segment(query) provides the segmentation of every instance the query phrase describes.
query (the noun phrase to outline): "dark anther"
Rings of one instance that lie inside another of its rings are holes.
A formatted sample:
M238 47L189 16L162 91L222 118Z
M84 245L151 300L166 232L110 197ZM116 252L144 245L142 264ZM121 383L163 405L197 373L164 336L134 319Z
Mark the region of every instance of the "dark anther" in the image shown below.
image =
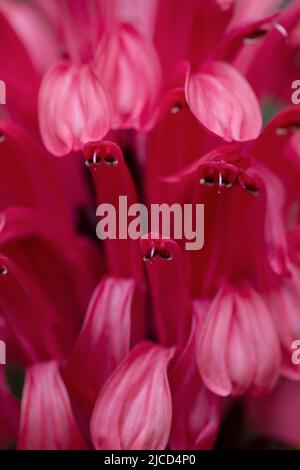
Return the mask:
M252 44L256 42L256 40L260 39L265 36L268 32L268 30L264 29L256 29L258 30L254 30L247 35L244 39L244 43L247 44Z
M289 123L288 128L289 129L295 131L299 131L300 129L300 122L294 121L296 122L293 122Z
M183 107L182 103L178 102L176 104L175 102L171 108L171 112L172 114L176 114L183 109Z
M214 181L215 182L213 177L205 177L200 179L200 184L202 185L206 185L210 187L212 187L214 185Z
M0 130L0 143L3 143L5 140L5 136Z
M300 130L300 123L295 121L296 122L291 122L285 126L283 127L278 127L276 130L276 134L279 136L285 135L290 131L294 131L296 132Z
M85 161L85 165L88 167L96 166L100 163L101 159L100 158L97 154L98 153L94 152L93 156Z
M172 255L168 250L164 249L160 249L159 251L159 255L161 259L166 260L170 260L172 259Z
M231 182L223 177L222 180L222 186L225 186L227 188L231 188L232 186L232 182Z
M252 185L248 184L243 184L243 188L247 191L254 196L257 196L259 193L259 189L256 187Z
M6 267L3 265L1 265L0 268L0 275L6 275L8 271Z
M143 258L144 261L151 261L158 257L158 256L163 260L171 260L172 258L172 254L166 249L159 249L153 246Z
M154 259L158 254L159 253L157 249L157 248L154 247L154 246L144 255L143 260L146 261L150 261Z
M106 155L104 158L104 162L108 165L112 165L117 166L118 164L118 160L112 155Z

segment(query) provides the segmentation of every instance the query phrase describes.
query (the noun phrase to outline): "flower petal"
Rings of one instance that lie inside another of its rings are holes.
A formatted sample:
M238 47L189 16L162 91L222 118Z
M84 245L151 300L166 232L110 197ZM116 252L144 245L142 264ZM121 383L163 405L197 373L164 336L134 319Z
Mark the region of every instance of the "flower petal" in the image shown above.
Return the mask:
M21 450L68 450L85 449L86 445L78 429L74 419L68 395L66 389L59 373L57 364L53 362L37 364L28 370L23 393L21 409L21 419L18 448Z
M201 378L196 364L195 347L195 336L196 328L199 328L199 322L194 321L190 337L182 353L171 368L169 376L173 405L173 416L172 425L169 443L171 449L179 450L184 449L212 449L219 429L221 416L221 399L207 389Z
M254 399L248 399L245 403L245 410L247 418L252 430L255 430L256 435L297 448L300 446L300 410L299 405L300 383L284 379L281 379L275 388L269 395Z
M110 95L113 106L113 113L112 128L131 128L142 129L147 127L157 101L161 77L159 60L151 41L136 30L133 26L126 24L119 24L115 29L105 32L98 47L95 60L95 69L99 77L103 82Z
M221 62L207 62L199 72L191 75L187 78L186 85L186 95L189 106L202 125L212 132L227 141L246 141L254 139L258 136L262 125L262 118L258 102L252 89L245 79L231 65Z
M43 79L39 95L39 117L41 134L46 148L57 157L67 154L73 150L80 150L83 144L101 139L109 131L111 112L109 99L99 79L90 65L77 66L64 62L59 62L49 70Z
M215 393L225 397L230 394L237 395L247 392L256 395L269 392L278 378L281 358L278 339L270 314L261 298L250 285L245 283L236 288L225 286L221 289L212 304L201 332L198 339L197 352L198 364L202 378L209 389Z
M168 440L171 425L172 409L170 392L166 372L167 366L173 354L172 350L162 348L149 342L144 342L135 347L107 382L96 404L91 421L91 434L93 443L96 449L135 450L160 450L165 448Z
M95 403L102 386L121 360L128 354L130 346L130 337L132 306L134 291L134 282L129 280L105 277L100 283L93 294L80 335L69 360L63 371L64 378L72 394L83 407L90 412ZM82 383L86 384L83 389Z
M4 366L0 366L0 444L1 448L17 440L18 431L19 423L19 417L20 409L19 404L16 398L12 396L10 392L6 383L5 376L5 371Z

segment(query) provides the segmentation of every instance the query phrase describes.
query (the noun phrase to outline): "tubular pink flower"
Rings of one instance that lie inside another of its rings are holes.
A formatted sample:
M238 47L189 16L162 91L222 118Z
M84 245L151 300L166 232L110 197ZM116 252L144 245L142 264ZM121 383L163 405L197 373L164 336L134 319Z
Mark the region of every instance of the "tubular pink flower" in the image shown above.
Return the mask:
M140 241L143 258L146 264L148 273L153 301L153 314L157 337L163 345L168 346L178 345L183 346L186 342L190 332L192 317L192 306L186 278L185 279L184 262L182 253L179 247L174 241L160 237L152 240L151 233L142 237Z
M119 196L127 196L127 207L138 202L137 192L131 175L121 150L117 144L107 141L103 141L95 143L90 143L84 147L84 151L85 163L91 173L95 187L97 204L98 206L103 203L110 204L116 209L119 204ZM114 276L127 277L133 277L139 281L143 281L143 273L138 240L132 240L125 236L119 237L115 240L108 239L104 240L105 250L110 274Z

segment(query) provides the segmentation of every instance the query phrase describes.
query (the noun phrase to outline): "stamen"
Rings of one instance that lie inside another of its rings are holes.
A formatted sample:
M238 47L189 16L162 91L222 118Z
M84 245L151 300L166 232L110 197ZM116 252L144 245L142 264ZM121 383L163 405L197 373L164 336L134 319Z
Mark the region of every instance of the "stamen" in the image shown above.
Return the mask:
M159 249L153 246L151 249L143 258L144 261L152 261L157 257L159 256L162 260L172 260L172 254L166 249Z
M300 123L296 122L297 123L293 123L289 125L289 129L293 131L299 131L300 129Z
M117 166L119 162L118 161L113 155L106 155L104 158L104 162L108 165L112 165Z
M243 189L244 189L252 195L254 196L258 196L259 194L259 189L256 187L252 185L247 184L243 184Z
M200 184L202 185L206 185L210 187L213 187L214 185L214 178L212 177L204 177L200 179Z
M281 136L286 135L288 133L288 129L287 128L279 127L277 128L276 129L276 135Z
M176 114L183 109L182 103L178 103L180 102L176 103L171 107L171 112L172 114Z
M267 29L258 29L251 32L245 37L243 42L244 42L245 45L250 45L256 43L257 41L258 40L267 35L268 31Z
M101 160L99 156L98 156L96 151L94 151L92 158L85 161L85 164L87 167L96 166L100 163Z
M218 178L218 194L222 193L221 192L222 182L222 175L221 171L219 171Z
M3 265L1 265L0 268L0 275L6 275L8 272L7 268Z
M230 181L223 178L222 181L222 185L226 187L224 188L228 188L228 189L232 187L232 183Z
M276 129L276 133L278 136L282 136L287 134L290 130L291 131L295 132L300 131L300 123L295 121L288 124L284 127L279 127Z
M0 144L4 142L5 140L5 136L1 131L0 133Z
M158 251L155 247L154 245L149 252L143 257L144 262L145 261L151 261L157 256L158 252Z
M288 38L288 33L286 29L279 23L274 23L274 28L278 30L284 38Z
M166 260L172 260L172 255L168 250L164 249L160 249L159 251L159 255L161 259Z

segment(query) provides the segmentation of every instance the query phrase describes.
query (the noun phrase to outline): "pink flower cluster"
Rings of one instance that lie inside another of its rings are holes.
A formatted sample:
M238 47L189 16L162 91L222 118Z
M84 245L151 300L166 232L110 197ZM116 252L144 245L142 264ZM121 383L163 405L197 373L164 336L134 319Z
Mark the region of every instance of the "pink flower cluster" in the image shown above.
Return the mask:
M6 83L6 105L0 105L0 338L7 345L7 365L0 365L0 447L16 445L18 449L213 449L221 426L232 405L239 400L244 410L245 426L260 435L291 445L300 445L300 366L291 361L293 341L300 339L300 108L291 104L292 82L299 78L300 0L293 0L282 11L277 0L35 0L28 2L0 1L0 79ZM127 196L128 203L205 204L204 249L186 252L182 241L147 235L139 239L96 240L96 206L104 202L117 206L119 196ZM25 372L24 388L18 398L10 390L8 377L16 366ZM262 118L272 106L273 116L263 128Z

